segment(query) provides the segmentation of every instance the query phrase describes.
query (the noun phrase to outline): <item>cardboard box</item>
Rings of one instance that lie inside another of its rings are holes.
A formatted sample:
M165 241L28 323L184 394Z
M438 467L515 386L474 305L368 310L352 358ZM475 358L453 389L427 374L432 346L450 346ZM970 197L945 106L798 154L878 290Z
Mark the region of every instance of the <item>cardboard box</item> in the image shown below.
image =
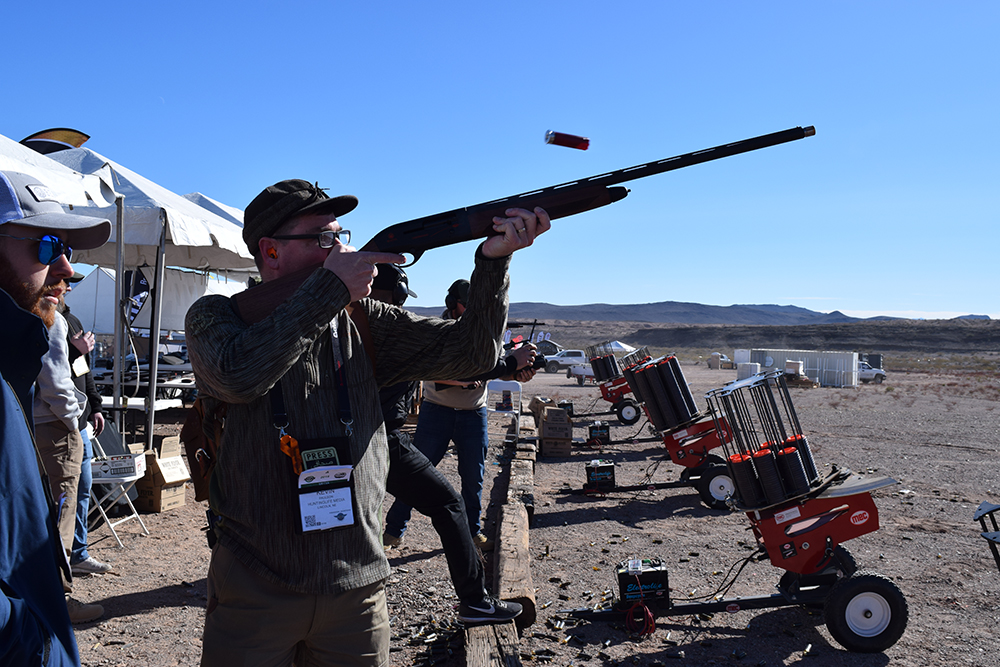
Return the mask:
M572 439L573 435L573 428L572 424L547 421L543 421L541 428L541 438L564 439Z
M531 399L528 406L528 411L533 415L536 428L542 420L543 415L542 412L545 407L553 404L553 400L545 397L536 396Z
M540 441L540 452L543 457L565 457L572 455L572 440L563 438L542 438Z
M138 510L159 513L185 505L185 482L173 485L160 487L137 486L138 497L133 503Z
M134 477L143 475L146 471L147 465L147 460L144 454L131 453L101 457L96 457L91 460L92 475L95 480L101 479Z
M565 409L549 406L545 406L543 413L543 422L564 423L570 423L570 419L568 413Z
M183 458L179 455L167 457L159 457L152 451L146 453L147 471L146 475L136 483L138 498L135 503L136 507L150 512L161 512L185 505L185 482L191 478Z
M167 436L160 442L160 446L158 450L159 454L159 458L164 459L181 456L181 445L179 436Z
M137 482L137 486L155 486L160 487L184 482L191 479L190 474L184 461L181 456L163 457L158 457L155 452L146 452L146 459L147 472L143 478Z

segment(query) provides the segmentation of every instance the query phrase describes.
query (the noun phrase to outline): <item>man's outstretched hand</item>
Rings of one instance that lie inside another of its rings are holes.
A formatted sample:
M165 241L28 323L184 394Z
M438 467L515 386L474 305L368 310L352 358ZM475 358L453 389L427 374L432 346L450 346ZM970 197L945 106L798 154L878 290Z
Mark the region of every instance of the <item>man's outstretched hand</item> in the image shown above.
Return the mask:
M492 259L508 256L519 249L531 246L537 236L547 231L552 227L548 214L541 207L536 207L533 212L518 208L507 209L505 212L508 217L493 217L493 228L497 235L489 237L482 246L483 255Z

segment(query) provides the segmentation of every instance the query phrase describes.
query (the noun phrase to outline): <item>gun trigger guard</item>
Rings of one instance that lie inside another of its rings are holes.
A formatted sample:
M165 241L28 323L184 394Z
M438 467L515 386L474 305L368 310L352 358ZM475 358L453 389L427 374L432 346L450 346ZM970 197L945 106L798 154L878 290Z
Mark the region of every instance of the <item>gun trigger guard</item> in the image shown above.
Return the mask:
M405 255L408 254L412 254L413 258L410 262L398 266L401 268L406 268L412 266L421 258L424 253L425 252L422 250L405 253L400 253Z

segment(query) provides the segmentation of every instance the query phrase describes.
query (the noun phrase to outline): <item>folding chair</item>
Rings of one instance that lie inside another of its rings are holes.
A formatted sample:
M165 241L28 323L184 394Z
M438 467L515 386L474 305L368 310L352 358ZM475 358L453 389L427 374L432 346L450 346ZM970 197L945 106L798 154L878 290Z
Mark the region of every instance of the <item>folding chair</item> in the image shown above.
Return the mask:
M499 414L513 417L514 429L514 444L519 440L519 430L521 411L521 402L522 388L520 383L516 381L490 380L487 384L487 414ZM508 406L502 401L504 391L510 392L510 405Z
M979 522L982 528L981 536L987 540L990 549L999 569L1000 567L1000 552L997 545L1000 544L1000 529L995 514L1000 509L1000 505L996 505L983 501L977 509L974 516L974 520ZM991 524L987 525L987 517Z
M126 476L93 478L91 489L91 515L88 533L96 527L101 519L107 524L119 546L125 548L115 528L119 525L132 519L136 519L145 535L149 535L149 532L129 497L129 492L143 474L135 474ZM127 453L117 429L113 423L107 422L101 435L91 440L95 458L107 456L107 450L114 454ZM128 508L128 514L113 521L108 517L105 505L109 508L120 502L123 499Z

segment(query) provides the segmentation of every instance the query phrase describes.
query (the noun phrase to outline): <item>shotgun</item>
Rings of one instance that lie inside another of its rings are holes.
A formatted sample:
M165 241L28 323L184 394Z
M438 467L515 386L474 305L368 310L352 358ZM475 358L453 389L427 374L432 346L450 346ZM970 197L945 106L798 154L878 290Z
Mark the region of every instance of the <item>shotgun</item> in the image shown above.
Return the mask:
M530 211L537 207L545 209L551 219L566 217L611 204L626 197L630 190L618 184L804 138L816 134L812 126L798 127L614 171L395 224L382 230L362 247L361 251L394 252L413 256L412 266L428 250L493 235L493 217L506 217L505 211L510 208L523 208ZM292 274L254 287L232 297L236 311L248 323L253 323L265 317L278 305L288 298L317 267L311 267Z

